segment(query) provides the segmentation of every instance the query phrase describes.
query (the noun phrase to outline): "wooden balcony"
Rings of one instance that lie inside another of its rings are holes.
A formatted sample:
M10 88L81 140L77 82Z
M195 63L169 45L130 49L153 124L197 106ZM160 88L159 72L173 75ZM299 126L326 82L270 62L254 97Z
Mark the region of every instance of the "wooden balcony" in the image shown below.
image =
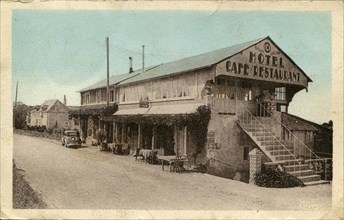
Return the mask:
M209 106L219 114L228 115L236 115L236 114L241 111L237 111L237 108L240 108L241 104L239 103L242 103L248 109L254 112L255 112L256 106L256 105L255 101L241 101L232 99L218 98L210 96L207 97L207 102L208 106Z

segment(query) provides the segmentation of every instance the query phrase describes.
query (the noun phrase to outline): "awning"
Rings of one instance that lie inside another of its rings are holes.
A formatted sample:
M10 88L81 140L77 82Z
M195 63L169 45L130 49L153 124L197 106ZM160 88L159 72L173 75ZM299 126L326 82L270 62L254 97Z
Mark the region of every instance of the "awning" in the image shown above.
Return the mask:
M189 114L196 113L197 108L203 104L201 103L191 103L193 104L165 105L157 106L153 106L149 108L144 108L124 109L119 109L116 113L112 114L115 116L136 115L170 115L185 114Z

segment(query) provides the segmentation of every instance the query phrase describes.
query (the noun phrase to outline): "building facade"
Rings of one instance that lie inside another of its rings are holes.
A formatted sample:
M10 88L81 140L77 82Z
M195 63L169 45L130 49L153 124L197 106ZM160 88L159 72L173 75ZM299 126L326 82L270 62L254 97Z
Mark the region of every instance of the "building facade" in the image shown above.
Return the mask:
M69 128L71 124L70 120L69 119L69 108L61 102L60 101L56 99L57 100L49 100L45 101L42 105L37 107L30 111L29 118L28 116L27 122L29 126L43 127L44 125L47 129L58 128Z
M92 138L96 129L105 128L110 137L109 141L127 146L132 153L137 149L155 149L162 150L165 155L179 155L187 157L189 165L206 164L214 174L231 178L239 175L242 181L248 181L248 152L254 148L260 148L263 152L267 163L297 159L313 153L313 142L291 143L296 149L287 149L287 138L282 118L284 114L288 115L288 106L296 93L308 87L308 83L312 81L270 38L266 37L249 42L191 57L127 73L110 78L110 104L116 105L116 110L105 126L101 121L105 121L102 117L86 115L80 124L85 127L82 131L87 131L87 136ZM81 108L90 108L104 105L107 96L106 81L104 80L81 91ZM313 138L314 126L307 127ZM202 116L206 121L206 125L202 124ZM264 135L260 138L259 128ZM268 140L273 143L267 147ZM253 131L250 126L256 124Z

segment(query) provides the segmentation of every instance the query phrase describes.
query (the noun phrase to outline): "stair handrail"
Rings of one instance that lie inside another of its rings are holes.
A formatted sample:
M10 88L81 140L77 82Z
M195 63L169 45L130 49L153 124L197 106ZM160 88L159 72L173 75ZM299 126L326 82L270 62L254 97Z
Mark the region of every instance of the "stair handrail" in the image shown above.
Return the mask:
M272 112L265 108L263 104L262 106L262 103L257 100L258 105L259 105L264 108L265 111L269 112L272 117L284 128L292 135L296 138L298 142L305 146L308 151L310 151L310 153L314 155L316 158L317 159L323 160L324 159L320 157L315 153L302 141L281 122L274 116ZM310 159L311 160L312 160L311 156Z
M285 145L286 144L281 143L280 140L277 139L264 125L251 113L249 109L247 109L245 105L242 103L240 103L245 110L254 118L254 120L258 121L261 126L276 140L284 147L282 148L285 148L295 160L298 164L299 165L301 165L301 163L294 155Z

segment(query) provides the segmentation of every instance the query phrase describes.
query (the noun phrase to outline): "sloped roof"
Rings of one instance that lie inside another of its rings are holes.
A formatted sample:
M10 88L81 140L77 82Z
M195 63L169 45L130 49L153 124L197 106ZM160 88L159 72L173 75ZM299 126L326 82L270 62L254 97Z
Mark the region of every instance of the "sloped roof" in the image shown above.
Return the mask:
M209 67L237 54L250 47L260 42L265 39L269 39L272 43L273 42L269 37L265 37L243 43L220 49L209 52L202 54L181 59L174 61L146 68L144 72L140 69L130 74L128 73L114 76L110 77L109 82L110 85L123 85L136 82L143 81L150 79L162 77L185 72L204 68ZM106 79L105 79L91 86L81 90L79 92L100 88L106 87ZM275 46L280 50L297 66L290 58L287 54L286 54L274 43ZM299 68L307 78L311 83L311 79Z
M310 122L304 119L287 113L283 113L282 116L282 122L289 130L293 131L318 131L318 130L314 125L313 127L314 122Z
M46 112L50 111L53 106L58 102L60 102L63 106L64 104L57 99L52 99L54 100L47 100L40 106L36 106L32 108L34 109L29 112L35 112L39 111ZM66 108L68 108L67 105Z
M40 108L41 111L45 111L45 112L49 111L54 104L59 100L55 99L53 100L48 100L43 103Z
M153 78L157 78L173 74L180 73L192 70L195 70L203 68L208 67L229 57L234 55L251 46L255 44L266 38L261 38L255 40L224 48L202 54L166 63L164 63L154 68L145 71L144 73L132 78L119 83L119 85L126 84L139 81L142 81Z
M145 72L143 74L141 69L135 70L134 72L111 76L109 79L109 85L121 85L141 81L153 78L156 78L172 74L179 73L196 69L204 68L220 61L245 49L253 44L257 43L265 38L261 38L256 40L224 48L199 55L198 55L181 59L179 60L161 64L145 68ZM106 87L107 80L105 79L103 80L83 89L79 90L79 92L82 92L95 89L104 88Z
M115 85L126 79L129 79L136 76L141 73L141 70L137 70L131 73L127 73L118 75L110 76L109 79L109 85ZM82 92L95 89L102 88L103 88L107 86L107 79L105 79L92 85L83 89L79 90L79 92Z

